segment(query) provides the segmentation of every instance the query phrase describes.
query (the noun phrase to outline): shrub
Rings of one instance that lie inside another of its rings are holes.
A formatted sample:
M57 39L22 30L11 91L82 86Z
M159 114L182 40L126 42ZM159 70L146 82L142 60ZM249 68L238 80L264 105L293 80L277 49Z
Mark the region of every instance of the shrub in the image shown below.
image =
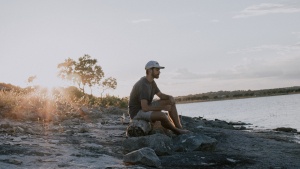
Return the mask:
M114 96L106 95L106 97L100 98L97 99L97 104L98 102L99 106L106 107L115 106L121 108L127 108L128 106L128 99L127 97L121 98Z

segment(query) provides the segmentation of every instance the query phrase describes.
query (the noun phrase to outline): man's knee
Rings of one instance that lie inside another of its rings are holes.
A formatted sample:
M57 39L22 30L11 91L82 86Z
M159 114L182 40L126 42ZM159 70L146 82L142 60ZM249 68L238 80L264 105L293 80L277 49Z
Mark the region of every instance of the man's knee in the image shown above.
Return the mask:
M162 106L171 105L171 101L169 100L160 100L160 105Z

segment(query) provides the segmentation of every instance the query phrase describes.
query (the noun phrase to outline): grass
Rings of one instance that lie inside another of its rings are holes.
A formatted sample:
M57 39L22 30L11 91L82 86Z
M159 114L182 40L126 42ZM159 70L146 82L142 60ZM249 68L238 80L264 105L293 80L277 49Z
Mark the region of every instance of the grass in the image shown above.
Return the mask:
M35 87L37 88L29 88L22 90L0 91L0 116L3 118L9 118L17 120L44 121L51 121L57 119L61 119L69 115L67 114L78 112L79 108L83 106L88 107L108 107L113 106L122 108L126 108L128 100L127 98L120 98L108 95L104 98L100 98L89 95L84 95L77 89L73 87L71 88L61 88L50 91L46 89Z

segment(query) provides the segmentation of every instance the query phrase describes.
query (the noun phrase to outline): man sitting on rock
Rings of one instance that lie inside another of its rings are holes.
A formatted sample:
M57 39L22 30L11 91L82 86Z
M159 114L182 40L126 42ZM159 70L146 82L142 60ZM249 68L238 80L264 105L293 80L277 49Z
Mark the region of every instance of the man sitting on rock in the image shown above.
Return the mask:
M138 82L136 82L130 94L129 103L129 112L131 119L150 121L151 122L160 121L163 127L172 131L176 134L185 134L189 132L188 130L182 129L182 127L177 111L174 98L172 96L164 94L160 91L155 82L154 79L158 79L160 74L160 69L164 69L164 67L160 66L158 62L154 61L150 61L145 65L146 72L146 76L142 77ZM154 95L157 95L161 100L153 101ZM162 110L169 112L167 116Z

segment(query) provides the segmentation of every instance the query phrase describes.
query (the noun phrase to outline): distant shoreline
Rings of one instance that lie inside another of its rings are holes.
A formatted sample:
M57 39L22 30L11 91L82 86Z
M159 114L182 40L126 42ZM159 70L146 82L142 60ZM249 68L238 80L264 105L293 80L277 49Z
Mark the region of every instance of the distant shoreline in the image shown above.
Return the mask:
M258 96L248 97L232 98L217 99L203 100L194 100L180 101L176 101L176 104L183 104L194 103L207 102L220 101L233 100L246 99L253 98L268 97L276 96L289 95L300 94L300 92L295 92L297 93L282 94L272 95Z

